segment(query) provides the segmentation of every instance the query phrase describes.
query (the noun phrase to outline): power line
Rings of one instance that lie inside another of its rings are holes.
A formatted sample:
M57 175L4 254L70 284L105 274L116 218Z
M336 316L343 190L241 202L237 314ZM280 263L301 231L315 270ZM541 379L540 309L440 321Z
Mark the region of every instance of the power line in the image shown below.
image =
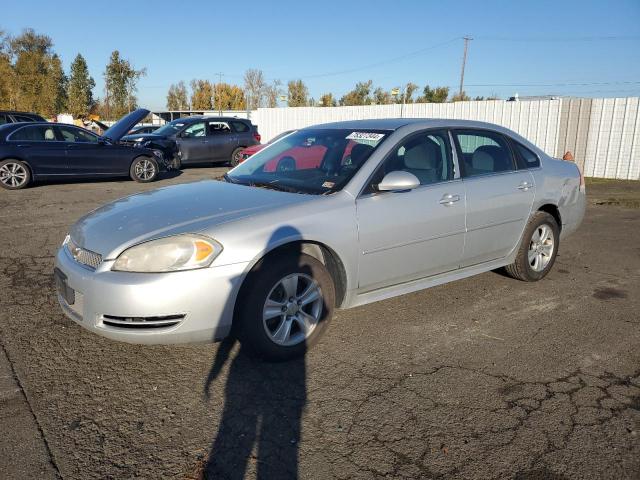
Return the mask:
M319 78L346 74L368 69L396 62L419 55L428 51L448 45L460 39L462 37L456 37L445 42L440 43L414 51L404 55L383 60L378 62L349 69L324 73L300 76L301 79Z
M587 36L565 37L541 36L526 36L518 37L496 36L480 36L474 37L479 40L500 41L527 42L571 42L594 41L617 41L640 40L640 35L605 35L603 36Z

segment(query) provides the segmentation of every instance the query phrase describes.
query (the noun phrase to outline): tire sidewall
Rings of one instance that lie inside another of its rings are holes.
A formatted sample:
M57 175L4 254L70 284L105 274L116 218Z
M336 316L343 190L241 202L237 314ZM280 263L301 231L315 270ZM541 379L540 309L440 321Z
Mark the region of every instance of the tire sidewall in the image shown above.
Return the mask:
M233 150L230 161L230 166L233 168L240 164L239 158L237 158L238 154L246 148L247 147L237 147L237 148Z
M321 262L307 254L297 253L297 255L280 255L262 260L256 265L245 281L237 301L233 324L233 332L249 350L254 355L270 361L283 361L304 355L308 349L316 343L331 320L335 304L335 288L330 274ZM267 296L278 281L292 273L300 273L308 275L318 283L322 293L324 303L320 320L311 334L305 341L293 346L281 346L274 343L268 336L263 325L263 309Z
M159 167L158 162L154 159L150 157L146 156L139 156L134 159L130 168L130 175L133 180L140 183L148 183L156 180L159 174ZM147 160L151 162L154 166L155 171L153 176L148 179L144 179L138 178L135 172L135 167L141 160Z
M533 281L540 280L548 274L554 265L557 255L560 243L560 232L559 227L554 217L548 213L538 211L531 219L528 224L523 235L523 239L517 261L520 263L520 269L529 281ZM545 224L552 229L554 237L554 248L551 260L542 271L535 271L528 262L528 253L533 233L539 227Z
M0 167L10 163L14 163L19 165L26 170L26 178L24 183L19 186L15 187L9 186L4 184L0 182L0 187L1 187L7 190L17 190L25 188L31 183L32 179L31 171L28 165L20 160L14 159L6 159L0 162Z

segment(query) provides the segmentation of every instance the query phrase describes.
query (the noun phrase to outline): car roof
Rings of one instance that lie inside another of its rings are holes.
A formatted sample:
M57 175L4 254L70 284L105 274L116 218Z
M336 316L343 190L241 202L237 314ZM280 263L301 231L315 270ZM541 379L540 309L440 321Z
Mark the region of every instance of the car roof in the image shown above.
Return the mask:
M323 129L370 129L395 130L408 125L418 125L427 128L443 128L447 127L470 128L482 128L496 130L508 130L503 127L493 124L485 122L471 120L449 119L419 118L384 118L378 119L351 120L314 125L306 128Z
M250 122L250 120L244 118L232 117L218 116L214 116L192 115L194 116L184 117L172 120L172 122L178 121L187 122L207 120L232 121L237 121Z

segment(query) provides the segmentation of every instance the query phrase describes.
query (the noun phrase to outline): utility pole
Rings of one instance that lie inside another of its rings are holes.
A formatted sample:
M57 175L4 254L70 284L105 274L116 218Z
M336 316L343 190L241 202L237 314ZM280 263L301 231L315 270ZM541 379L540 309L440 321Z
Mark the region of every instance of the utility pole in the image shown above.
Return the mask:
M218 72L214 75L218 75L218 80L219 78L218 84L214 86L214 104L213 106L215 110L215 102L217 85L218 85L222 84L222 78L225 74L221 72ZM221 98L218 99L220 100L218 103L219 111L219 115L222 116L222 105Z
M462 97L463 93L464 79L465 68L467 56L468 46L469 41L474 39L468 36L464 36L466 37L463 37L464 41L464 51L462 64L461 73L459 93L459 97L463 98Z

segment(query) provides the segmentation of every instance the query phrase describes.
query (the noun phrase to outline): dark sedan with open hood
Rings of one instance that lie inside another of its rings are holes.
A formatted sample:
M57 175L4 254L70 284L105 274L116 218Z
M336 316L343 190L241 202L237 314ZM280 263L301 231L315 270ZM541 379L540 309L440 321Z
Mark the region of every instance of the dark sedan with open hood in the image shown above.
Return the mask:
M147 109L138 109L125 116L99 136L85 129L71 125L40 122L30 122L14 123L0 126L0 186L6 189L22 189L35 180L97 178L127 176L138 182L150 182L156 179L160 171L166 168L166 162L160 150L132 146L124 144L119 140L136 124L149 114Z

